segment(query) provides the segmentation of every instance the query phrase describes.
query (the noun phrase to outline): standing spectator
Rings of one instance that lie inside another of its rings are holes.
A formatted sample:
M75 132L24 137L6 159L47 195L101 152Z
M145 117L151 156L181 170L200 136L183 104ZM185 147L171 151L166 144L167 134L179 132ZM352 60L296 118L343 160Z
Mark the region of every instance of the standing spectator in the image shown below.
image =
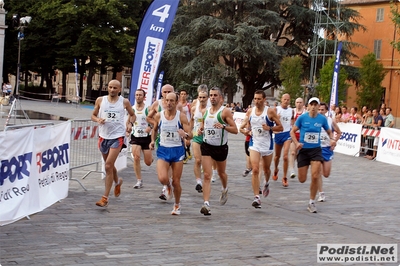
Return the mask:
M387 127L393 128L394 124L394 118L391 112L392 110L392 108L391 107L387 107L386 110L386 118L384 126Z
M350 111L350 115L348 121L349 123L353 123L360 124L362 119L362 118L357 112L357 107L352 107Z
M348 106L342 106L341 111L342 109L341 121L346 123L349 122L350 113L348 112L347 107Z
M372 111L373 117L373 122L372 126L377 130L379 130L382 125L383 127L383 120L382 116L378 113L377 109L375 109ZM373 155L371 156L367 156L368 159L373 160L374 160L376 156L379 139L379 137L375 137L374 139L373 146Z
M105 170L106 174L105 181L105 189L104 194L100 200L96 204L97 206L104 207L108 205L109 200L108 198L114 181L115 185L114 192L115 197L119 197L123 180L117 176L117 170L115 166L115 162L122 148L124 141L125 132L130 134L132 130L132 126L136 119L136 117L129 100L118 95L121 93L121 83L117 80L111 80L108 85L108 95L96 98L95 106L91 118L91 120L100 124L99 129L99 137L98 146L105 163ZM129 115L125 128L124 121L125 109Z
M340 107L338 106L336 107L335 108L335 115L336 123L342 122L342 111Z
M241 109L241 104L238 102L237 101L235 108L235 112L243 112L242 107Z

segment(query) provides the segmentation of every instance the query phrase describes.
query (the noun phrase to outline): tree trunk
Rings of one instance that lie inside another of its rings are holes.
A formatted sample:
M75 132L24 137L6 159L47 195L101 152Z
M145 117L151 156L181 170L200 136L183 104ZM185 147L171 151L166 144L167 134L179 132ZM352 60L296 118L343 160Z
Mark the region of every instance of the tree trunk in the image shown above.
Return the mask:
M68 70L67 68L63 68L62 71L62 96L65 96L64 100L66 101L67 85L67 76Z

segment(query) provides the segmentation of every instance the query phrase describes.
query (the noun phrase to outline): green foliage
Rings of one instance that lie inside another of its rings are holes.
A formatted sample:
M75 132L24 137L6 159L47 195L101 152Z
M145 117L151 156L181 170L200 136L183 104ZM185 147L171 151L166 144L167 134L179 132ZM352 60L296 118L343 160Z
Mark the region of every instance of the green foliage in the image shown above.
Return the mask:
M328 60L320 71L320 76L318 80L318 86L315 88L322 103L323 102L330 102L330 96L332 85L333 75L334 71L335 57ZM348 75L344 67L340 67L339 73L338 96L338 102L341 103L345 101L347 93L347 90L349 86L346 82Z
M282 84L284 88L279 97L279 98L286 93L290 95L290 105L295 107L295 101L298 97L303 98L303 89L301 85L303 74L303 61L298 55L293 57L286 57L281 61L280 66L279 77L282 81Z
M374 53L370 53L361 58L361 67L359 71L361 77L360 86L357 91L357 102L358 106L366 106L372 109L380 107L383 91L381 84L386 74L382 63L379 63L376 59Z
M310 9L310 1L303 0L295 1L285 0L273 1L251 0L186 0L179 8L163 58L163 64L167 70L166 75L173 84L178 84L183 80L187 83L192 83L197 80L210 86L217 85L224 88L226 93L233 95L232 90L236 90L236 85L239 81L243 84L244 90L243 106L250 104L255 91L261 89L276 88L282 84L278 71L280 63L284 57L297 55L303 58L305 66L310 65L308 54L309 42L314 38L314 23L316 14L315 9ZM342 23L341 33L348 37L356 30L363 29L357 22L359 13L342 5L339 19ZM323 20L329 20L336 21L336 5L334 1L322 1L325 8L331 7L330 18L327 18L325 13L321 14ZM326 52L333 53L333 49ZM344 50L344 59L346 54Z

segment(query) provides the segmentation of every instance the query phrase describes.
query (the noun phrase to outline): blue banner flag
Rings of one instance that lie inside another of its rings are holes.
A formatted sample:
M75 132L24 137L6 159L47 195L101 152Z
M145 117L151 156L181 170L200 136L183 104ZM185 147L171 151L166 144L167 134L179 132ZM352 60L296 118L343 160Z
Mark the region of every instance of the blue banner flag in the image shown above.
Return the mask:
M154 0L150 5L144 16L140 29L135 51L132 70L129 99L132 105L135 103L135 91L140 88L146 92L146 105L151 105L153 96L154 85L156 79L156 75L163 51L171 29L179 3L179 0Z
M161 95L161 91L163 79L164 71L161 71L159 75L157 87L155 100L156 100L160 99Z
M334 103L337 107L338 103L338 98L339 80L340 62L340 58L342 46L342 42L339 42L339 43L336 54L336 60L334 64L334 71L333 75L331 91L330 96L330 104L329 109Z
M76 96L79 100L79 93L78 78L78 64L76 59L74 59L75 74L75 78L76 92Z

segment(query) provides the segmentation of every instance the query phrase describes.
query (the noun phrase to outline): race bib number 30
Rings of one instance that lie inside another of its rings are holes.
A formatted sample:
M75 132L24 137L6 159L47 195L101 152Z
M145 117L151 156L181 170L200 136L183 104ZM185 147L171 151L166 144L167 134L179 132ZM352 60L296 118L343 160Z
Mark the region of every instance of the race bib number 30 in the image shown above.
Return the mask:
M219 130L215 128L206 128L204 131L205 137L204 135L205 139L219 139L220 137Z

